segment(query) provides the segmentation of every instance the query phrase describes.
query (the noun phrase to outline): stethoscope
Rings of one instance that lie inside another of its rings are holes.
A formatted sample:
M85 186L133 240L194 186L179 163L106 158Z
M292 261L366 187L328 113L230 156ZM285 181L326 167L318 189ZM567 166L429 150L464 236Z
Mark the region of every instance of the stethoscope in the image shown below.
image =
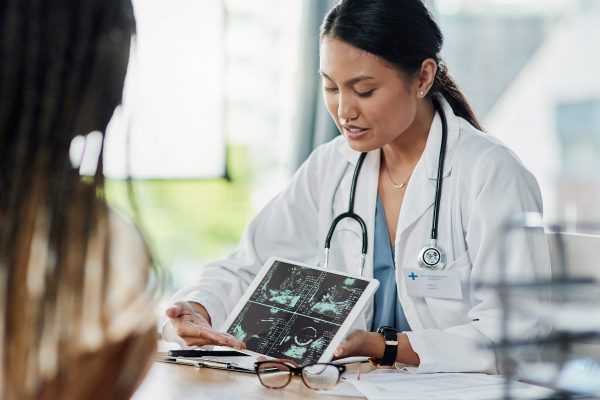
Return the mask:
M437 245L437 238L439 213L442 185L443 166L445 157L447 136L447 121L443 109L436 97L432 98L435 107L440 116L442 124L442 136L438 161L438 171L436 179L436 190L435 195L430 242L421 249L418 254L418 267L434 270L442 270L446 264L446 256L445 252L441 247ZM330 243L337 224L343 219L348 218L355 220L361 226L362 244L360 263L360 275L362 277L366 258L367 248L367 231L365 222L359 215L354 212L354 201L358 177L367 153L363 152L359 157L354 172L351 184L349 203L348 211L339 215L333 220L325 240L325 246L324 268L327 268L330 248Z

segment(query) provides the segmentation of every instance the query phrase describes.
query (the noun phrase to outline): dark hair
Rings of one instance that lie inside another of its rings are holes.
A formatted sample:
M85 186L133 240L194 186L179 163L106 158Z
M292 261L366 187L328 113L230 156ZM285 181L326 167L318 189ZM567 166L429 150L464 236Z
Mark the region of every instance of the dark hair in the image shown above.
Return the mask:
M436 61L438 68L430 94L441 94L450 104L455 114L465 119L476 128L483 130L467 100L449 74L439 55L443 42L443 36L439 27L430 12L421 0L341 0L326 16L321 27L321 38L328 36L337 38L347 43L377 56L394 66L407 76L415 76L419 71L423 60L430 58Z
M84 284L93 276L103 301L107 293L109 245L108 209L102 198L104 183L101 151L95 176L84 180L70 161L69 150L74 137L96 130L104 131L115 108L120 102L129 54L130 41L135 28L131 0L3 0L0 4L0 343L0 351L0 398L37 398L42 385L47 382L49 367L61 383L76 382L79 348L67 339L82 336L83 302ZM50 358L39 353L49 342L52 347ZM101 254L90 254L90 243L101 243L94 251ZM95 256L99 264L87 265L86 258ZM102 386L99 381L86 392ZM39 365L45 357L46 367ZM74 362L69 370L64 366Z

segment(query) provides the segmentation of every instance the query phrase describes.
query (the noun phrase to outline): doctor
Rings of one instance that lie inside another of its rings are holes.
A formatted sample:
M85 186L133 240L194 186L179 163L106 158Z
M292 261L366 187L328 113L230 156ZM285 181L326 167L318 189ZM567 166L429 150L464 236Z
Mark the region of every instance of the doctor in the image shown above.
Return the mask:
M321 28L320 69L325 104L342 135L315 150L291 179L290 184L257 215L245 232L236 251L223 260L205 266L198 283L175 294L174 304L165 311L170 321L163 327L163 337L188 345L223 344L243 349L244 344L218 329L268 257L276 256L316 265L324 263L323 245L333 219L347 210L354 168L361 153L367 153L356 184L354 210L366 223L368 242L364 276L379 278L381 284L374 299L357 322L356 328L336 350L336 358L357 355L376 357L384 366L398 362L413 366L417 372L483 371L497 373L495 354L480 347L481 343L492 343L498 339L500 306L493 293L475 290L474 282L484 277L495 277L502 267L509 278L532 279L549 276L549 259L543 231L524 234L515 241L506 265L497 265L502 223L522 212L542 212L542 202L537 182L508 148L491 136L484 133L465 98L448 74L439 56L442 45L441 31L421 0L343 0L328 13ZM436 245L445 252L445 265L437 266L456 279L437 294L419 293L408 271L424 271L417 259L421 249L431 241L434 210L438 209ZM361 226L351 218L340 221L332 237L328 262L329 268L360 274ZM524 339L542 332L539 320L522 318L513 332ZM444 118L446 127L445 150L442 146ZM442 152L445 157L438 177L438 167ZM437 191L441 193L438 206L434 206Z

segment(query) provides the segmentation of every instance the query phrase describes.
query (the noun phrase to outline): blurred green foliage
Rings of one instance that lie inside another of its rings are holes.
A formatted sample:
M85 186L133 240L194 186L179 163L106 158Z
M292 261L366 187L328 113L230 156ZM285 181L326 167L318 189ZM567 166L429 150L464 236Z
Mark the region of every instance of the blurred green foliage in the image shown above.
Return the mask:
M180 262L195 262L199 264L227 253L236 245L246 225L254 213L250 201L250 187L253 170L247 146L230 147L228 154L228 169L231 179L187 180L133 180L134 202L137 206L139 219L148 241L158 262L173 272L173 266ZM109 204L131 216L133 215L127 192L127 186L125 180L106 180L106 198Z

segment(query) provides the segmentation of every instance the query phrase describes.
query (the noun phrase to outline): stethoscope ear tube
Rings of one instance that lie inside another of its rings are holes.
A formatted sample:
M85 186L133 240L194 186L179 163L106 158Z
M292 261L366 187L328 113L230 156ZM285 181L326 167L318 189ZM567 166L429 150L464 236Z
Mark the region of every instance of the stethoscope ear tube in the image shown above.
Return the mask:
M337 216L332 223L325 240L325 249L324 268L328 268L328 263L330 244L333 234L338 223L343 219L348 218L353 219L358 222L361 228L362 240L361 258L360 267L360 275L362 276L365 263L368 243L367 229L364 220L354 212L354 201L356 190L356 186L360 171L365 158L366 158L367 152L362 152L357 161L351 185L348 211Z
M360 266L360 276L364 275L363 274L365 264L366 260L366 253L362 252L364 253L361 253ZM328 266L329 251L329 247L325 248L324 267L322 268L327 268Z

